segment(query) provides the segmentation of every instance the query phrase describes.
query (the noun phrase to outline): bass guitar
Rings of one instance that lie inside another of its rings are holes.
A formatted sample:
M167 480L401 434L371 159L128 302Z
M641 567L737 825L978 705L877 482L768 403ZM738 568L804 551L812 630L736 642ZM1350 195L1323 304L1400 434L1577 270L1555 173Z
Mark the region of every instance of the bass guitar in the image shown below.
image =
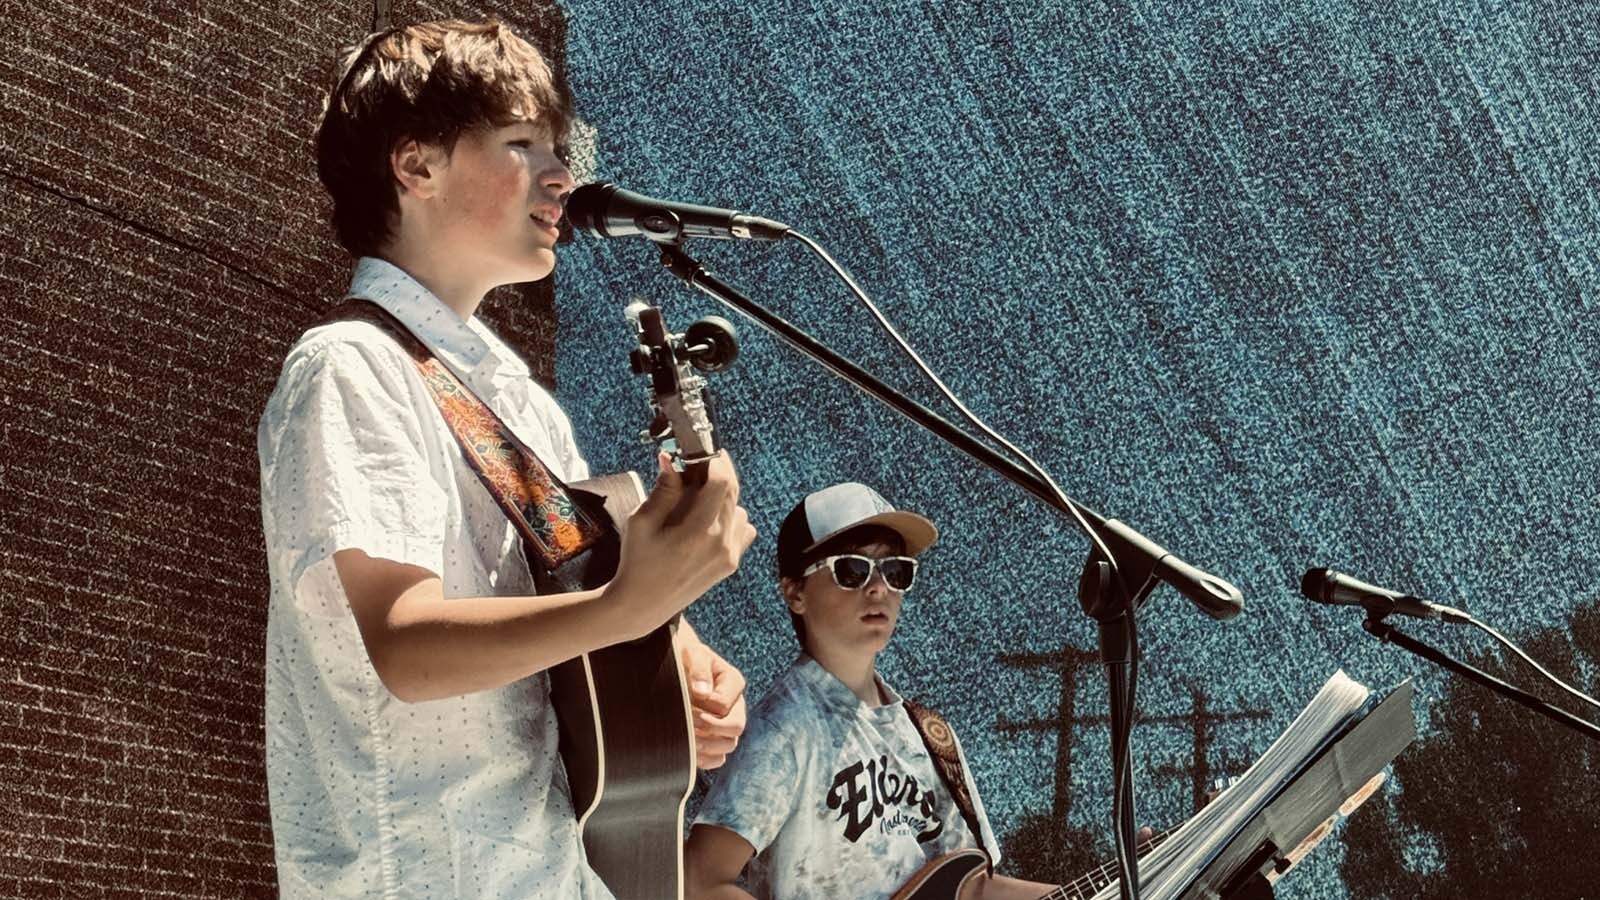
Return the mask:
M551 669L551 692L560 727L560 746L581 837L589 864L619 900L683 900L683 812L696 775L692 710L675 642L676 618L642 638L578 656ZM713 316L697 321L683 336L668 333L658 308L636 303L628 309L640 342L631 357L635 372L649 376L654 417L646 436L675 455L686 485L704 484L706 466L717 451L705 379L698 373L721 370L731 363L738 350L731 325ZM603 508L620 529L645 495L635 474L622 473L568 486L576 502ZM607 566L591 566L579 587L598 587L614 575L614 560Z
M927 863L892 896L891 900L982 900L980 873L988 867L988 855L981 850L965 849L943 855ZM1116 864L1112 860L1044 895L1040 900L1089 900L1102 888L1115 882L1118 876ZM1141 857L1173 833L1169 830L1157 834L1138 848Z
M892 896L890 900L982 900L982 872L988 867L988 856L980 850L964 849L943 855L925 864ZM1382 785L1386 776L1380 772L1340 806L1337 812L1313 830L1298 846L1278 859L1264 879L1269 884L1274 883L1296 865L1318 844L1330 834L1338 821L1349 816ZM1120 875L1115 860L1104 863L1078 878L1057 887L1038 900L1090 900L1103 889L1116 883ZM1156 834L1138 846L1137 853L1141 858L1167 840L1178 829L1174 828Z

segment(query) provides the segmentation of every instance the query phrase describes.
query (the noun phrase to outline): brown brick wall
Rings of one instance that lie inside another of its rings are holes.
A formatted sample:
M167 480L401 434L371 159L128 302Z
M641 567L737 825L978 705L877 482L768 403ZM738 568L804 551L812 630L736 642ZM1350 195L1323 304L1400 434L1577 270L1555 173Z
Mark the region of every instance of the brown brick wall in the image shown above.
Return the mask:
M372 3L7 2L0 5L10 39L0 67L0 285L0 623L0 897L268 897L275 891L262 765L262 644L266 589L258 514L254 427L287 344L341 289L348 264L322 224L323 202L311 163L308 138L334 47L367 31L377 10ZM499 297L487 312L548 381L553 370L551 291L542 284ZM400 4L396 20L485 11Z

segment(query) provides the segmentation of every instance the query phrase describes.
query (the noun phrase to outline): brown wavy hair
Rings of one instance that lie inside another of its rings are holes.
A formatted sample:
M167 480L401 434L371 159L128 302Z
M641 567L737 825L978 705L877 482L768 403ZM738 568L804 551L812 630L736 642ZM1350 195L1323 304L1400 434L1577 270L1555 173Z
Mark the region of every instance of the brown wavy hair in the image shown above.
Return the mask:
M319 178L333 201L332 221L339 243L356 256L376 254L391 237L398 217L398 186L388 160L394 147L409 138L444 148L448 154L462 134L481 128L498 127L524 120L546 123L560 144L571 120L571 99L565 84L541 52L498 21L442 20L389 28L341 50L338 82L329 95L314 138Z

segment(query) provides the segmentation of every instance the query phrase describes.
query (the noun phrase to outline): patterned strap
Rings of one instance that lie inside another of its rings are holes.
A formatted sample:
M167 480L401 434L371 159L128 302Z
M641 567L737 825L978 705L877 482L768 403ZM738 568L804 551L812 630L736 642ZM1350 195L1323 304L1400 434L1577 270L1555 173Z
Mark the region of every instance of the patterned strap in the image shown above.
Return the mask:
M481 399L476 396L397 319L374 302L352 297L335 306L322 321L354 320L368 322L388 334L411 357L443 417L475 473L523 537L524 542L546 573L554 571L606 537L610 529L574 502L566 487Z
M985 839L968 786L963 759L952 729L940 714L909 699L903 701L903 705L917 728L933 760L936 770L945 784L971 832L988 857L988 868L992 875L995 856L992 848L983 846Z

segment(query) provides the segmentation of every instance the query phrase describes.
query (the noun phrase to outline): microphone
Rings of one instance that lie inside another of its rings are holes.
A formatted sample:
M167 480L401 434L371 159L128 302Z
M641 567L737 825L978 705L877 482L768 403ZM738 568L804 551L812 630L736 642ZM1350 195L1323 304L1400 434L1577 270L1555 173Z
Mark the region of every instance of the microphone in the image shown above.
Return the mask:
M1243 609L1243 596L1237 587L1186 562L1120 520L1104 518L1085 508L1080 509L1115 558L1129 589L1134 591L1150 577L1167 583L1194 603L1200 610L1213 619L1226 620L1238 615Z
M1375 586L1328 568L1314 568L1306 571L1301 582L1302 593L1312 601L1328 605L1359 606L1376 615L1396 614L1455 623L1470 623L1470 614L1458 609Z
M610 238L641 235L653 241L668 243L691 237L722 239L781 240L790 232L789 226L774 220L743 214L733 210L655 199L608 183L598 182L577 187L568 198L565 207L566 216L575 228L597 237Z

